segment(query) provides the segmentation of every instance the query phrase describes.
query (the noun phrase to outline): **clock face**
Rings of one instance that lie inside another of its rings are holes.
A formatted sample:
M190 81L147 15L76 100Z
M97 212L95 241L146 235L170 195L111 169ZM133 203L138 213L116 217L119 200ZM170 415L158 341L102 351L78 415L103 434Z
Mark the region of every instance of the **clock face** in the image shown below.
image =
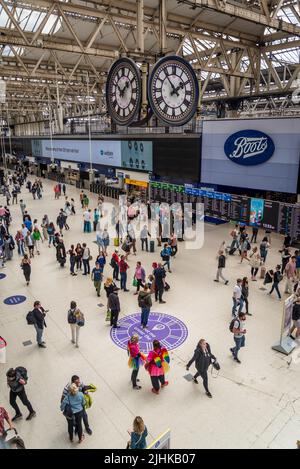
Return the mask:
M182 125L188 122L193 116L196 110L199 96L199 88L197 78L193 69L190 64L180 57L174 56L166 56L156 63L152 71L148 86L148 92L150 104L156 117L168 125Z
M134 120L140 108L141 94L141 86L140 71L132 60L127 58L123 58L116 61L111 67L108 75L106 89L106 99L108 112L113 120L120 125L128 125Z

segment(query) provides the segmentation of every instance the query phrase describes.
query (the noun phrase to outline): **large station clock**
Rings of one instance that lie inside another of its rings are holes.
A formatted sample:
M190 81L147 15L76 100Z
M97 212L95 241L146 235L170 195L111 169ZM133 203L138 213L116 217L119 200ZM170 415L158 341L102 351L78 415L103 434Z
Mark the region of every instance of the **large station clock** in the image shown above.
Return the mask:
M198 80L194 71L190 64L179 56L166 56L158 61L153 68L148 84L148 94L151 107L157 118L168 125L182 125L188 122L193 116L197 107L199 92Z
M122 58L113 63L109 71L106 86L106 101L109 114L113 120L115 122L120 125L129 125L135 118L140 109L141 95L141 82L140 71L134 62L128 58Z

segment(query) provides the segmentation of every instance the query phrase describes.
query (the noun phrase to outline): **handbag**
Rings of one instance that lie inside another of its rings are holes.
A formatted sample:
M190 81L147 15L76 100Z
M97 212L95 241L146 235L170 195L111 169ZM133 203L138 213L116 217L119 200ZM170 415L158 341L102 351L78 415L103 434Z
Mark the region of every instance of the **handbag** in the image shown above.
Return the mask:
M92 255L89 255L89 260L90 262L93 258Z
M69 403L68 404L67 403L63 412L63 414L66 418L68 420L73 420L73 414L74 416L70 402L70 399L68 395L68 399Z
M111 312L109 309L107 312L105 321L110 321L111 319Z
M213 368L217 370L218 371L219 371L221 367L220 366L220 365L216 359L212 364Z

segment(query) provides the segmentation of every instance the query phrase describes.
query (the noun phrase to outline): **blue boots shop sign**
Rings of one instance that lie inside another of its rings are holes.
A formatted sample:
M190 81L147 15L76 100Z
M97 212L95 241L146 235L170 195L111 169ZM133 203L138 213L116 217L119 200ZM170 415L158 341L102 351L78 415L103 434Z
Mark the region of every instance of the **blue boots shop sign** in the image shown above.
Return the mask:
M273 155L275 148L273 140L263 132L255 130L243 130L233 134L229 137L227 139L224 145L224 150L227 157L233 162L245 166L249 166L261 164L269 160Z

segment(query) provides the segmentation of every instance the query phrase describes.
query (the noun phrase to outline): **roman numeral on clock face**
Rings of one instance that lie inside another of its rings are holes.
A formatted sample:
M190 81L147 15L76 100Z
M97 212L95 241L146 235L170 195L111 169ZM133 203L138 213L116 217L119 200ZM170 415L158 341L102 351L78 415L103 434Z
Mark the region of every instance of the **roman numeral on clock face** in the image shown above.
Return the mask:
M162 95L161 95L157 97L156 96L156 100L159 106L163 101L164 101Z

